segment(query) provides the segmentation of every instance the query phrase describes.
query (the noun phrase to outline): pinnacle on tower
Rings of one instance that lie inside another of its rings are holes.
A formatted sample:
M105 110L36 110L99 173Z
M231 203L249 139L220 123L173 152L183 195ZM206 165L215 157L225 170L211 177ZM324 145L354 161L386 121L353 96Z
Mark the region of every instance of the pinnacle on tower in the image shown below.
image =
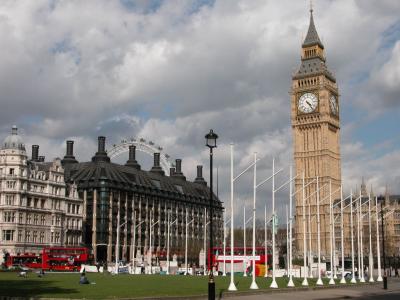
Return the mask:
M312 5L311 3L310 12L310 22L307 34L302 46L304 47L316 45L317 44L323 49L324 47L318 35L314 22L313 15L313 10Z

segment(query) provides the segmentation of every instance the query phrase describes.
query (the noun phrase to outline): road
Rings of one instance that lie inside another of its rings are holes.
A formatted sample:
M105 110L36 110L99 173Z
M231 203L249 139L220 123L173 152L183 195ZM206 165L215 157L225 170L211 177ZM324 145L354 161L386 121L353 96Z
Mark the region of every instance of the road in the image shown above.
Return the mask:
M228 295L224 295L223 299L236 300L268 300L272 299L291 300L309 300L311 299L320 300L353 299L386 299L400 299L400 278L393 279L389 279L387 290L383 290L383 283L369 285L335 288L326 288L302 291L298 290L287 292L276 291L249 295L234 296Z

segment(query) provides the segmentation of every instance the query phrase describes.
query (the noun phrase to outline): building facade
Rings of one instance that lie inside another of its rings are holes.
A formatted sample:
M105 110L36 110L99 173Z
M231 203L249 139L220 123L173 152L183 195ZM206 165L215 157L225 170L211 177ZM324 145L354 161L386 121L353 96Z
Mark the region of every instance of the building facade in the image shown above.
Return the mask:
M129 158L125 166L111 162L105 148L105 137L98 137L98 150L90 162L78 163L73 154L73 141L67 141L67 153L63 160L63 164L66 171L65 179L68 184L76 184L79 197L83 202L82 212L83 220L83 241L86 246L92 249L96 261L113 262L117 259L132 262L134 257L137 263L150 264L150 252L154 259L166 260L168 226L170 234L170 255L176 254L178 259L183 257L185 252L185 238L187 229L189 255L192 261L197 261L200 252L208 238L204 239L205 228L210 219L208 211L210 194L209 189L202 175L202 166L197 166L197 178L192 182L188 181L182 172L180 159L176 160L176 168L170 170L168 177L160 166L160 153L154 153L154 164L150 171L143 171L136 159L135 146L131 145L129 149ZM215 245L221 245L223 222L222 217L223 209L222 204L217 197L213 194L213 218Z
M298 251L303 252L303 193L301 192L304 176L306 188L304 193L306 205L306 218L311 213L312 222L306 222L306 232L311 234L311 250L314 254L317 249L317 199L319 199L320 211L321 252L324 256L329 250L329 195L332 190L334 200L340 198L341 174L339 101L339 90L335 77L328 69L323 45L316 30L313 17L313 13L311 9L310 22L307 35L302 45L301 60L300 68L294 74L292 78L291 95L291 121L292 125L295 167L297 178L295 182L296 194L296 218L295 227L296 247ZM317 193L317 177L318 179L319 193Z
M11 135L6 138L1 146L0 155L0 243L2 252L11 254L24 253L39 253L42 248L48 246L79 246L82 241L82 201L78 197L76 186L72 184L68 188L64 180L64 171L60 159L55 159L51 162L44 162L44 157L38 157L39 146L33 145L32 159L28 159L24 144L14 125Z

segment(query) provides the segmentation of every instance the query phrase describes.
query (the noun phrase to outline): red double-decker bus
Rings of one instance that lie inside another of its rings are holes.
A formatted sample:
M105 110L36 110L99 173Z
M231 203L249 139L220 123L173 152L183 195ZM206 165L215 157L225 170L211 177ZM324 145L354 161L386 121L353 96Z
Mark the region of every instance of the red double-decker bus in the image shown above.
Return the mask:
M92 260L92 256L88 248L81 247L79 248L47 247L42 249L41 253L37 255L31 253L19 254L14 256L10 256L7 258L6 265L8 268L17 266L26 267L34 269L41 269L49 271L79 271L82 264L89 264Z
M92 256L90 253L88 248L80 247L82 248L72 248L52 247L42 249L42 261L44 270L65 271L79 271L82 264L88 264L92 260Z
M233 254L233 266L234 272L244 272L248 273L251 272L252 266L253 256L252 258L253 251L252 247L234 247ZM227 247L225 250L225 256L222 248L215 247L213 250L212 262L215 270L219 272L224 272L229 273L231 270L231 248ZM255 254L256 276L264 276L266 272L270 269L272 260L272 256L269 252L266 256L265 251L265 247L255 247ZM207 257L210 258L210 253Z
M23 253L25 254L20 254L13 256L8 256L6 261L5 264L8 268L15 267L20 267L37 268L41 268L42 266L42 260L40 255L37 255L33 253Z

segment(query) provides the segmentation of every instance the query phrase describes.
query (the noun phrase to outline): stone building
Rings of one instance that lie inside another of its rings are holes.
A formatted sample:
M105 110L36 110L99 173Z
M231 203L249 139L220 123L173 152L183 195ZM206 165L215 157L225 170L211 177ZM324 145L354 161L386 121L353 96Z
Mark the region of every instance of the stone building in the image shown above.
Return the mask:
M1 145L0 156L0 246L3 253L15 254L20 253L38 253L44 246L79 246L82 241L82 201L78 198L76 187L73 183L67 188L64 179L64 171L60 159L56 158L51 162L44 162L44 157L39 156L39 146L35 145L32 148L32 157L29 161L22 138L18 134L17 129L14 125L11 135L7 137ZM2 254L0 259L4 259Z
M98 137L98 150L89 162L78 163L73 154L73 141L67 141L67 153L63 160L63 165L66 171L65 179L68 184L76 184L79 197L83 202L82 212L83 220L83 243L92 249L96 261L115 261L117 244L119 253L117 257L122 260L131 261L134 255L140 262L145 255L149 255L150 245L150 234L152 238L151 246L154 257L165 259L167 245L168 215L172 224L170 228L171 235L170 239L171 255L176 254L181 257L184 255L186 222L188 225L189 247L192 251L192 258L197 260L200 251L204 243L204 227L209 219L208 209L209 205L209 189L202 175L202 166L197 166L197 178L192 182L188 181L182 172L180 159L176 159L176 168L170 170L168 177L160 166L160 153L154 153L154 164L150 171L144 171L136 160L135 146L131 145L129 149L129 158L125 165L116 164L111 162L105 148L105 137ZM223 209L222 204L214 194L214 201L214 234L216 247L221 244L223 223L222 216ZM117 236L119 231L119 243Z

